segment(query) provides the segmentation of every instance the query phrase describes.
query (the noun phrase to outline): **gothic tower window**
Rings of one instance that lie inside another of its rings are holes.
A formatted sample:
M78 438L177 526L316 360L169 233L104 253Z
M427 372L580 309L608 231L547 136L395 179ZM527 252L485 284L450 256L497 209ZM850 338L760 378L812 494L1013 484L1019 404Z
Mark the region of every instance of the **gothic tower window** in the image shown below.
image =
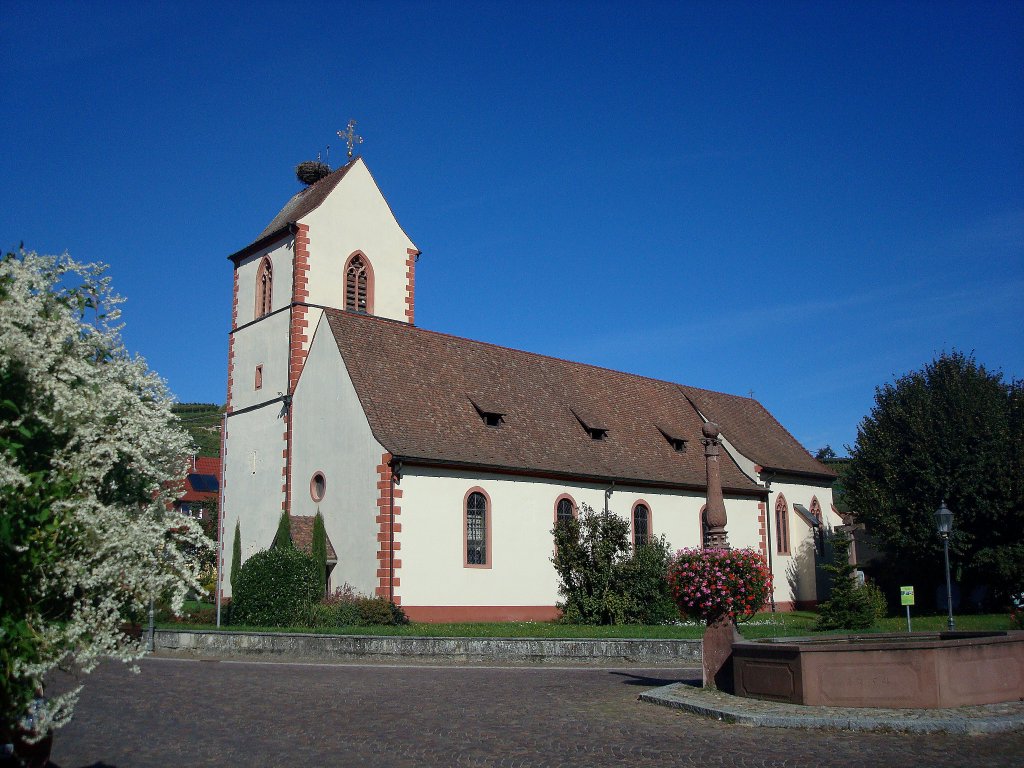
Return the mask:
M257 274L256 293L256 300L255 317L258 319L270 313L272 304L273 277L272 272L272 265L269 259L265 257L261 263Z
M368 261L364 255L357 252L349 259L345 273L345 310L352 312L356 312L365 314L372 313L372 272Z

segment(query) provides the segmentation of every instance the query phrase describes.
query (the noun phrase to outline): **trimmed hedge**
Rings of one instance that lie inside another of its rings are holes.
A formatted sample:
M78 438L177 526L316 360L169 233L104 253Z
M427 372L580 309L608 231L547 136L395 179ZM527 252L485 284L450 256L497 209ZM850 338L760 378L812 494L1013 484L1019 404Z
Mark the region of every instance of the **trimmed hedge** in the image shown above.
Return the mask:
M232 599L231 623L253 626L290 626L299 622L308 605L317 602L322 594L316 564L312 557L293 547L277 547L257 552L241 565Z

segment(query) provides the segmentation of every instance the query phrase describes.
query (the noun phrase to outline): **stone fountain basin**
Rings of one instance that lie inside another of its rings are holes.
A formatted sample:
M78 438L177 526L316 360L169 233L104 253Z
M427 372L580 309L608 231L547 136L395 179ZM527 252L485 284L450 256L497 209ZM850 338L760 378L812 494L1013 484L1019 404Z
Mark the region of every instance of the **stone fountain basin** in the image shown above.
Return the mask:
M1024 632L959 632L905 633L804 638L786 638L743 641L733 644L732 657L736 696L818 706L908 708L940 708L1024 700Z

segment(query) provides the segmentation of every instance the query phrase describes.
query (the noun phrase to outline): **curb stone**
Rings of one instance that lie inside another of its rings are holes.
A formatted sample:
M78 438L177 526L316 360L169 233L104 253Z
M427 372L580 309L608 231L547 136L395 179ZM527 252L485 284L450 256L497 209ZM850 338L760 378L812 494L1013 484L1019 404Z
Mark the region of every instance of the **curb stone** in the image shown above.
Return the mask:
M637 697L642 701L690 712L725 722L762 727L917 733L982 734L1005 733L1024 730L1024 701L941 709L900 709L823 707L798 705L742 698L718 691L700 688L698 683L675 683L648 691Z

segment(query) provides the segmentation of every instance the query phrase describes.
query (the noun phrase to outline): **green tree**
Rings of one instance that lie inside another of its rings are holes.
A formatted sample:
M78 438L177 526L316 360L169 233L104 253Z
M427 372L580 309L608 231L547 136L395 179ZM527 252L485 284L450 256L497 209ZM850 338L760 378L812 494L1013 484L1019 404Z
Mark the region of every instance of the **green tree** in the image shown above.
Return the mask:
M970 356L955 352L942 355L924 367L877 389L872 413L862 421L843 479L845 501L890 554L890 571L895 578L929 579L931 587L941 581L942 544L936 533L934 513L944 498L955 515L949 550L955 571L961 573L966 586L984 583L1004 597L1024 585L1024 496L1021 483L1024 470L1024 436L1022 432L1022 393L1020 382L1004 383L1001 374L987 370Z
M317 567L321 584L325 593L327 588L327 539L325 526L322 514L318 511L314 518L312 534L311 551L312 555Z
M583 503L579 517L559 521L554 528L555 554L552 560L560 579L559 592L564 599L559 605L565 621L572 623L595 624L660 623L678 617L665 577L670 556L669 546L663 538L654 540L633 550L629 542L630 522L615 514L599 514Z
M235 593L237 582L237 576L241 568L241 550L240 521L236 519L236 524L233 538L231 568L230 575L230 582L233 596Z
M869 591L858 584L854 577L855 566L849 562L850 539L843 533L836 533L831 538L832 557L822 568L831 578L831 588L828 599L819 605L819 617L815 628L819 630L832 630L836 629L859 630L866 629L872 626L877 618L875 608Z
M274 547L293 547L290 525L290 517L287 511L282 511L278 526L273 543Z
M72 259L21 252L0 258L0 667L0 736L5 743L27 713L31 700L42 692L47 674L60 667L88 674L103 658L136 659L145 652L144 644L124 633L123 625L142 616L151 598L165 598L178 613L189 590L199 590L199 567L209 543L195 522L168 511L193 446L173 415L167 386L140 359L127 354L120 337L119 297L113 293L103 265L75 263ZM78 688L42 701L31 727L38 735L68 722L78 695Z

